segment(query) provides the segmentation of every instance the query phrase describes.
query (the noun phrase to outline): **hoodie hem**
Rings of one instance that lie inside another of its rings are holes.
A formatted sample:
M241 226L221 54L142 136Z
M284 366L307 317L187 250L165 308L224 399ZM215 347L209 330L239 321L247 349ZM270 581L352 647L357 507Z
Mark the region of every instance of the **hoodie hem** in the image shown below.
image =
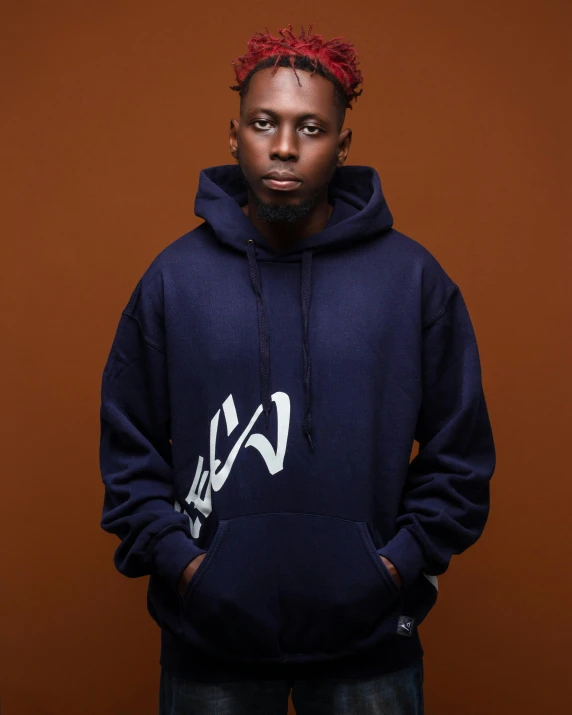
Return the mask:
M378 676L405 668L422 659L425 653L417 630L410 638L396 635L386 637L381 645L367 652L332 660L302 663L251 662L232 661L214 657L194 649L174 636L165 629L161 629L161 643L160 666L173 675L188 681L218 683L222 682L252 680L333 679L354 679Z

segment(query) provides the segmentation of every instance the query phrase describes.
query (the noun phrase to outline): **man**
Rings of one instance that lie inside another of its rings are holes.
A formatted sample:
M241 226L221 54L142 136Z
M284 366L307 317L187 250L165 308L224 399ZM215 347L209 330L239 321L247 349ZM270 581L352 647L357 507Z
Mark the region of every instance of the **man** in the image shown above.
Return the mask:
M425 247L395 230L374 168L346 165L352 134L343 121L362 79L354 48L339 38L327 42L310 30L296 38L290 26L276 37L260 32L249 41L249 53L234 62L240 97L240 118L230 121L230 152L239 164L202 170L194 210L205 222L163 249L142 276L123 311L103 375L101 415L101 469L105 488L102 527L121 539L114 558L117 569L128 577L149 576L148 609L161 629L161 715L221 713L286 713L289 691L298 715L423 714L423 652L417 628L437 600L437 576L481 535L489 512L489 482L495 467L495 449L482 385L478 348L468 311L459 289ZM419 442L419 453L411 460L414 439Z

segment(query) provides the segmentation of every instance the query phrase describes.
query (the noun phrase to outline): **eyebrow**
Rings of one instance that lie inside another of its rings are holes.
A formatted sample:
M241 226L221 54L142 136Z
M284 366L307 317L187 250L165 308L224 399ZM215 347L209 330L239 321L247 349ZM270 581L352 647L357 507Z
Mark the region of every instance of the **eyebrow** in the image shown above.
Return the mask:
M329 121L327 118L319 114L310 112L299 115L296 118L297 121L301 121L307 119L316 119L325 123ZM279 115L274 111L268 108L260 107L253 107L247 111L247 116L258 112L265 113L271 115L274 119L279 119Z

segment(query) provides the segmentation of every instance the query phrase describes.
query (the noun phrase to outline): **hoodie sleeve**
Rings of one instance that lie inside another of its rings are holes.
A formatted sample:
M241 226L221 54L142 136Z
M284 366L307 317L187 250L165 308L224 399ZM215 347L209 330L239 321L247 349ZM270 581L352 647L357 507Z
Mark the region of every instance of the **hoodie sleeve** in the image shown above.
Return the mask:
M453 554L460 554L480 538L489 514L489 483L495 468L495 450L490 422L482 386L480 361L476 339L467 308L459 288L454 285L442 310L423 330L422 367L422 399L415 436L419 444L419 453L410 463L400 511L397 521L398 532L378 553L393 562L402 579L404 587L412 584L422 572L438 576L446 571Z
M175 511L175 503L170 436L170 416L165 354L160 338L162 330L159 311L155 307L159 301L145 295L140 280L121 316L102 376L100 418L100 469L105 489L101 525L102 529L118 536L121 542L115 551L114 562L118 571L128 577L139 577L155 572L176 590L185 567L192 559L205 551L197 546L191 536L188 515Z

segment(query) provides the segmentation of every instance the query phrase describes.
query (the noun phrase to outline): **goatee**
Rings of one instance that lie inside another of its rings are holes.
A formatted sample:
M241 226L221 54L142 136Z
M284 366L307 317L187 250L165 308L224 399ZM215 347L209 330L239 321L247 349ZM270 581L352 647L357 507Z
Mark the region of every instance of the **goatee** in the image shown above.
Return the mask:
M292 223L305 217L310 213L316 202L317 196L311 197L296 204L280 204L262 201L257 195L252 192L253 197L256 208L256 215L263 220L272 223Z
M270 223L293 223L309 215L315 204L321 192L318 192L313 196L302 201L296 204L280 204L261 200L253 190L248 181L244 180L249 189L256 208L256 215L261 219Z

